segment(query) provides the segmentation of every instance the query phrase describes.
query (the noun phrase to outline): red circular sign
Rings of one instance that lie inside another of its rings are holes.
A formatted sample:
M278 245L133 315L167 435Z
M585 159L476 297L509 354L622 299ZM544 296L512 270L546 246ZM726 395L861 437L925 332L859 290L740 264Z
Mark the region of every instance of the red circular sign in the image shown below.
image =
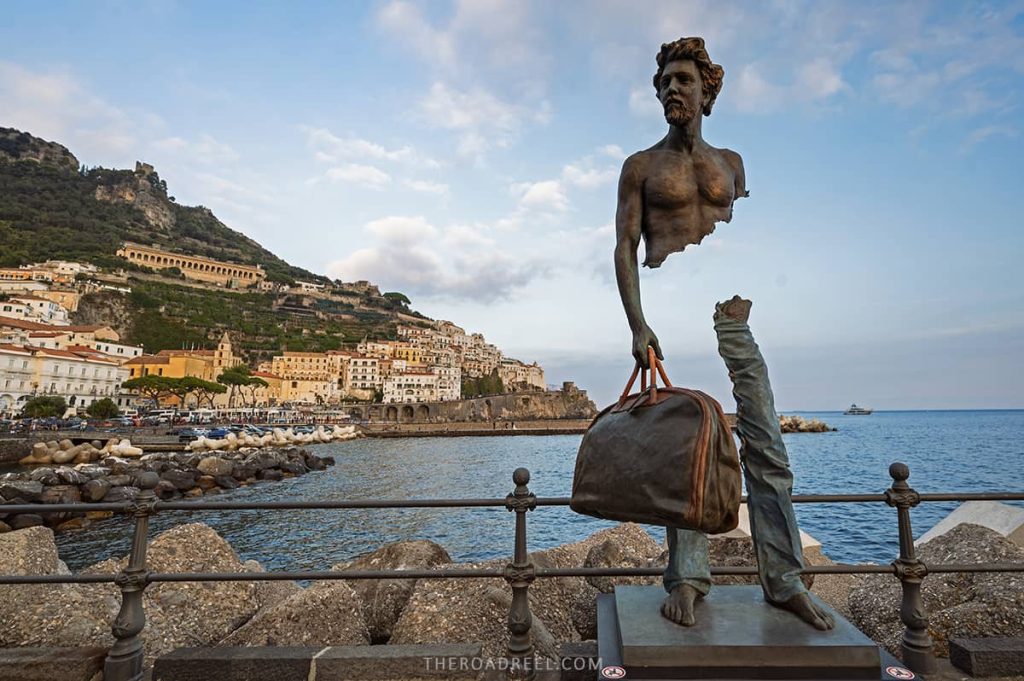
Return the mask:
M890 677L904 681L908 681L916 678L916 675L908 669L901 667L891 666L886 668L886 672Z
M622 679L626 677L626 672L624 668L617 666L607 666L601 669L601 676L608 679Z

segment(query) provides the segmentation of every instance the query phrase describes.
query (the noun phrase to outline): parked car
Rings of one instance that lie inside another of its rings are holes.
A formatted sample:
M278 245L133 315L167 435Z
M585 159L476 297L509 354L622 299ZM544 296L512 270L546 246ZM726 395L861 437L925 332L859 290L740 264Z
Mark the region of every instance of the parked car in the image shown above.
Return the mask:
M221 439L226 437L232 431L227 428L223 427L217 427L209 430L206 436L212 439Z
M207 436L211 432L203 428L185 428L178 431L178 436L179 442L184 443L190 442L201 436Z

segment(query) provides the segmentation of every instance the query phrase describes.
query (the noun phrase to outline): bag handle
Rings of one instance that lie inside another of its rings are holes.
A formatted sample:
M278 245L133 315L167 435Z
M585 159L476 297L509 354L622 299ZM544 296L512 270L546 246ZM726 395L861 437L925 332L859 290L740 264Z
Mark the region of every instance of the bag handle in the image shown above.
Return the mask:
M657 390L656 379L659 375L665 388L673 385L667 376L661 360L657 358L654 348L648 345L649 382L647 371L641 372L641 363L636 363L619 401L621 405L629 395L638 376L641 378L641 392L649 391L652 403L657 402Z

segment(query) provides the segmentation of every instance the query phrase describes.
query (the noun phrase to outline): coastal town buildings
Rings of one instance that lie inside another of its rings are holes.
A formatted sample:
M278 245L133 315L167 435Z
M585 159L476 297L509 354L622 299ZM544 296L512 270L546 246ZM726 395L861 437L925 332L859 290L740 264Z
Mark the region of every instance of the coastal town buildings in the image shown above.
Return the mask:
M185 278L232 288L248 288L256 285L266 277L265 273L259 265L248 265L226 262L200 256L182 254L142 245L126 242L115 254L138 265L157 270L177 268Z
M0 312L3 316L29 320L52 325L69 325L69 319L68 310L58 302L40 296L24 294L25 295L11 295L5 300L0 303Z
M130 372L130 378L152 375L180 378L191 376L209 381L216 381L218 376L226 369L242 363L242 358L234 354L229 335L225 332L215 350L197 349L163 350L155 354L140 354L124 363Z
M86 346L72 345L64 349L0 343L0 413L10 413L17 410L31 397L39 395L53 395L63 397L70 408L83 408L100 399L111 398L120 406L127 406L132 399L120 393L121 383L128 378L129 371L108 355Z
M383 403L402 403L433 402L438 401L438 376L428 369L405 369L391 374L383 383Z

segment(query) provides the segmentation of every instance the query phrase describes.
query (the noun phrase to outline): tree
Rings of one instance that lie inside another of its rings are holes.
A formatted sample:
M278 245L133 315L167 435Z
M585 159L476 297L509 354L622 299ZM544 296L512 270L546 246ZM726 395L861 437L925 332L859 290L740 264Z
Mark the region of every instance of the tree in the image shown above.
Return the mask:
M245 402L246 406L255 407L256 399L256 393L258 389L268 387L269 383L260 377L254 376L250 376L245 384L239 387L242 392L243 390L243 399L244 397L244 390L249 390L249 400Z
M411 304L411 300L405 295L399 292L386 292L382 296L398 306L408 306Z
M67 409L67 405L63 397L48 395L44 395L32 398L26 402L22 409L22 416L32 418L40 418L59 417L63 415Z
M122 383L122 387L129 390L136 390L144 397L152 401L155 407L159 405L160 399L175 394L175 387L174 383L175 379L156 375L147 375L130 379Z
M86 412L91 418L104 419L116 418L120 413L118 408L114 401L109 398L103 398L94 402L87 407Z
M244 364L240 364L223 371L217 378L217 382L227 387L229 391L229 408L233 407L235 394L240 387L249 385L249 382L252 377L250 368Z
M213 409L215 396L227 392L227 387L218 383L208 381L194 377L185 377L182 381L187 381L191 387L191 391L195 393L197 398L197 404L201 405L205 400L208 404L209 408Z

